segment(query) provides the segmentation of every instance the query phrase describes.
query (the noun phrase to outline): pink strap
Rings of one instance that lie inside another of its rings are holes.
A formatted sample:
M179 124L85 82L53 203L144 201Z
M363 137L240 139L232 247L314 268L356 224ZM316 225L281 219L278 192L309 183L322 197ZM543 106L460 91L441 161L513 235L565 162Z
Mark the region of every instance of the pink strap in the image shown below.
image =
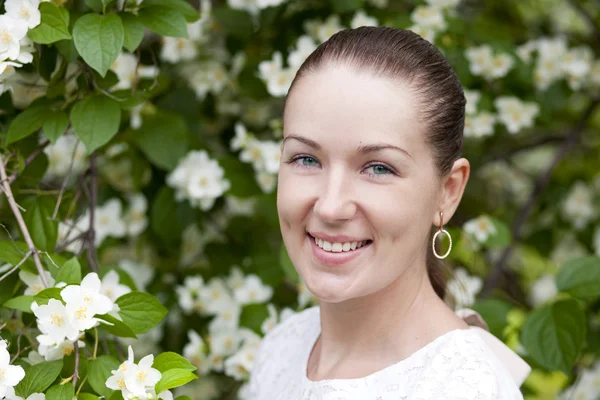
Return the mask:
M497 357L506 367L511 374L516 384L520 387L531 372L532 368L516 353L509 347L495 336L489 332L489 328L483 319L480 314L471 309L465 308L456 311L456 314L468 323L480 336Z

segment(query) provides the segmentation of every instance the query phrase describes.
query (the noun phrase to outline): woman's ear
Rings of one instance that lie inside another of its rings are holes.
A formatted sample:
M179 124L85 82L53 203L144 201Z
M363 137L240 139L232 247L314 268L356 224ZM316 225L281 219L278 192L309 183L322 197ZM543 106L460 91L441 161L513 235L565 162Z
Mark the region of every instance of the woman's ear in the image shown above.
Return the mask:
M451 218L458 207L462 198L464 191L470 175L470 164L466 158L460 158L454 162L452 169L442 180L442 194L439 206L434 217L434 223L437 227L441 224L446 224ZM443 212L443 217L444 221L440 221L439 216L439 211Z

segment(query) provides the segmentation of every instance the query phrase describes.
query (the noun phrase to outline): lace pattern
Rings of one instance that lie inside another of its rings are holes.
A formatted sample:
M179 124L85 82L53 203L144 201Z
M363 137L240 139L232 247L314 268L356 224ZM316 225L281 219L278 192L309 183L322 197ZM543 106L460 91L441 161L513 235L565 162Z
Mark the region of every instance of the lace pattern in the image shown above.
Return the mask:
M509 373L474 330L454 330L437 338L402 361L362 378L354 379L334 379L311 381L306 377L306 367L310 351L320 332L320 309L316 306L296 314L277 326L266 335L258 351L256 360L251 373L249 388L250 400L287 400L291 399L312 400L511 400L523 400L522 395Z

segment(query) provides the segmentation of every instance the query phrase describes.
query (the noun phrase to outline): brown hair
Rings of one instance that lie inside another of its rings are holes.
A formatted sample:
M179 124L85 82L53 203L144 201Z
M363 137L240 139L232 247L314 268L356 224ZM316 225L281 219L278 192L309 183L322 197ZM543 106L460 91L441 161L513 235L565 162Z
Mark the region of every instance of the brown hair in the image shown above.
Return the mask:
M427 128L426 142L433 151L436 169L440 179L450 171L454 162L462 155L463 133L466 100L459 79L439 50L433 45L412 31L386 27L360 27L355 29L345 29L335 34L322 44L306 59L297 72L286 97L286 101L294 86L302 76L318 70L328 64L344 64L362 71L369 71L375 76L400 80L408 84L420 100L421 120ZM445 264L433 256L430 245L428 246L427 261L428 276L438 296L444 299L446 290ZM437 228L432 228L428 244Z

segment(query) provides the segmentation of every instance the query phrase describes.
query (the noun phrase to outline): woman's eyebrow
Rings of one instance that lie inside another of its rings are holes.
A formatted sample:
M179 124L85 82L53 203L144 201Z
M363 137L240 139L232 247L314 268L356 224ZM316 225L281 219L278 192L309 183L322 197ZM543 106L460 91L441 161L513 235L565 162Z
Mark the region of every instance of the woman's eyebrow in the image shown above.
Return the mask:
M321 146L316 142L310 139L297 135L291 134L289 135L283 139L283 140L281 145L282 149L285 143L288 139L295 139L307 145L316 150L320 150Z
M360 153L364 154L368 153L375 152L386 149L390 149L399 151L406 155L410 158L412 159L412 156L405 150L397 146L389 144L373 144L369 145L359 146L357 150Z

